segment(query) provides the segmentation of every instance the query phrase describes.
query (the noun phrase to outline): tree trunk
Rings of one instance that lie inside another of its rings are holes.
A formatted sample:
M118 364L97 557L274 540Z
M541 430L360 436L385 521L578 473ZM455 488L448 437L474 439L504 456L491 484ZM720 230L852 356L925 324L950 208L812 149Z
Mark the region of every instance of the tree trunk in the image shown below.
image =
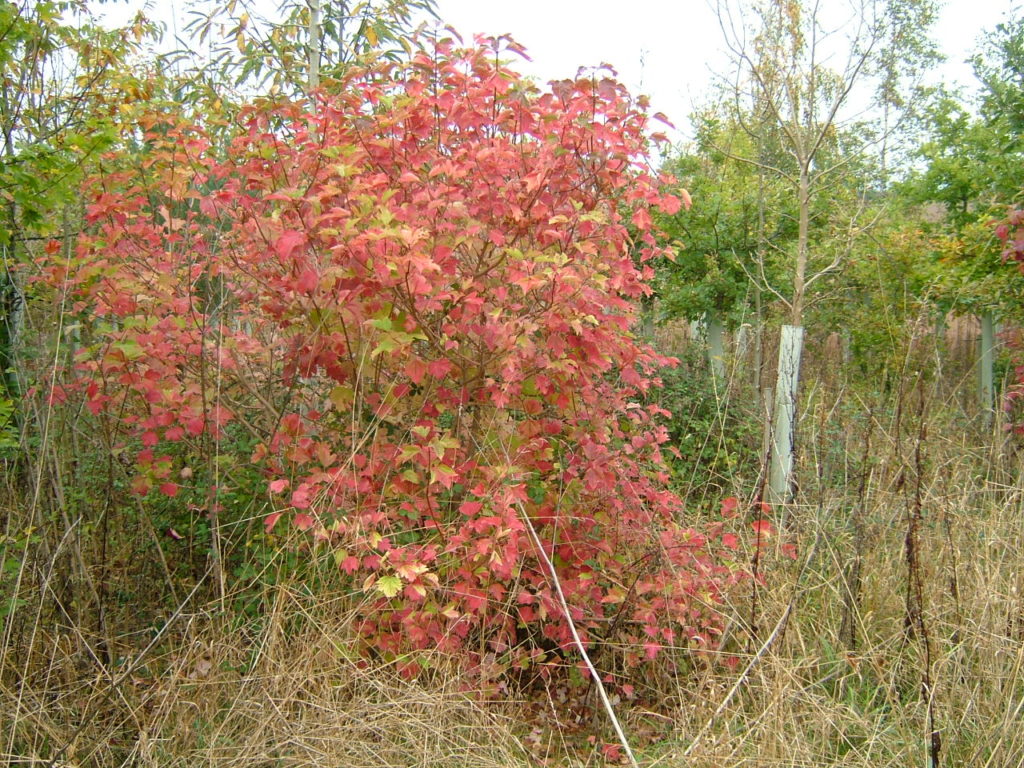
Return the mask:
M793 282L793 289L791 311L791 326L801 328L803 324L804 293L809 259L810 191L810 181L806 163L801 163L801 169L798 186L798 205L799 209L797 251Z

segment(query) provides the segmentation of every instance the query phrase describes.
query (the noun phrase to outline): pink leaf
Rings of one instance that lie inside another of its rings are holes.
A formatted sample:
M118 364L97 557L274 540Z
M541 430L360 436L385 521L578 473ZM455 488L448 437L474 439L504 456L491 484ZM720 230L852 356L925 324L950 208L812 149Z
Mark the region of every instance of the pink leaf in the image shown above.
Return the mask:
M639 230L644 231L649 230L653 222L650 214L646 208L639 208L633 213L632 222Z
M460 505L459 509L462 514L469 516L474 516L480 513L484 503L477 501L465 501Z
M669 120L665 114L661 112L658 112L654 114L653 113L652 118L664 124L669 127L674 129L676 126Z
M267 533L271 533L282 514L281 512L274 512L267 516L264 521L264 526Z
M305 235L295 230L286 230L275 242L274 247L277 254L281 259L288 259L296 249L305 242Z
M296 282L296 289L305 294L311 294L317 288L319 281L317 274L312 269L308 269L301 272Z
M309 507L311 503L308 488L300 487L293 492L291 499L291 505L298 509L305 509Z
M660 211L668 215L674 215L682 208L682 200L678 197L671 195L665 195L660 198L659 199L657 204Z

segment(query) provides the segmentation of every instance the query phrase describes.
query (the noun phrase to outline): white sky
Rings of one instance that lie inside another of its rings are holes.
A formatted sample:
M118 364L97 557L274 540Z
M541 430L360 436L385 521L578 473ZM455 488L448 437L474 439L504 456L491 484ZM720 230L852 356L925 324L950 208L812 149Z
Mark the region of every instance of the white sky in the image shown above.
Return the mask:
M474 34L510 34L527 49L532 61L519 61L516 68L543 81L574 76L579 67L608 63L616 69L620 80L635 93L644 93L651 97L652 111L663 111L680 129L673 139L687 139L689 115L705 100L716 73L729 72L722 34L712 7L714 0L436 0L439 15L469 42ZM948 59L931 78L935 82L964 85L973 93L974 79L964 60L975 51L980 35L1004 19L1023 0L946 0L932 35ZM173 29L172 19L187 7L189 0L148 0L148 14ZM103 10L112 21L130 18L144 0L128 0L126 4L107 4ZM255 0L255 5L276 5L279 0ZM181 16L177 27L185 25Z
M533 61L518 65L522 71L544 80L573 76L578 68L607 62L615 67L621 80L631 91L649 94L653 110L664 112L686 137L689 114L704 100L715 73L728 72L722 32L709 2L703 0L437 0L439 16L469 40L474 33L510 34L526 48ZM947 0L932 34L947 60L934 75L935 81L968 86L970 92L975 84L970 68L964 61L974 51L981 32L994 28L1018 3L1013 0Z

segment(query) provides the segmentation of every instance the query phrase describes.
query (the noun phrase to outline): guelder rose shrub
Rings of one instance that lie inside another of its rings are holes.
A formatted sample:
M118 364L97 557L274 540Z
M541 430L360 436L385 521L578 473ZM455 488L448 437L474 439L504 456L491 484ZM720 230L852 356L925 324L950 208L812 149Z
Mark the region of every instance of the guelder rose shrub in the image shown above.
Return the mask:
M116 421L126 451L137 452L136 492L178 493L179 457L205 440L228 452L232 430L257 437L256 452L238 458L261 468L274 509L264 524L275 535L295 526L318 547L328 547L356 600L365 647L390 658L427 648L462 654L469 665L523 666L572 647L570 633L526 526L534 525L558 571L574 618L587 642L616 641L626 665L657 657L664 647L702 647L716 634L719 595L741 570L718 555L735 547L735 537L684 527L678 498L667 489L661 451L667 435L648 394L668 360L637 340L632 329L658 247L651 230L653 209L673 213L682 203L646 166L647 119L618 83L601 76L559 81L542 91L500 63L497 45L462 50L447 41L401 65L356 72L316 98L313 108L267 103L247 109L229 146L212 146L202 127L154 117L144 125L145 141L137 167L93 181L87 227L71 265L49 258L45 274L67 297L74 315L101 323L105 332L78 353L66 398L79 388L93 414Z

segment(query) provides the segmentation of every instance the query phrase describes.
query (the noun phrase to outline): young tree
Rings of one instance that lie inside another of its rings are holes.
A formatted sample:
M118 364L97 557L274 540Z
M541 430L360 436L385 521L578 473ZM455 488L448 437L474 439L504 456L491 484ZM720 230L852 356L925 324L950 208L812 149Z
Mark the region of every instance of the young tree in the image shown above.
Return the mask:
M790 322L782 327L775 394L769 488L773 502L791 498L796 403L806 310L814 284L840 267L849 249L839 245L826 254L815 252L812 231L816 220L825 215L840 217L848 239L854 238L865 228L865 200L875 180L853 177L848 172L863 154L881 146L901 105L893 96L898 84L914 77L930 58L930 49L924 36L935 14L934 0L859 0L843 9L799 0L758 0L747 6L722 0L718 17L736 68L730 88L736 115L756 146L768 150L753 158L734 155L736 161L751 164L787 185L795 203L797 232L789 258L786 285L765 282L762 287L787 306ZM885 108L888 124L879 135L852 131L851 112L871 107ZM839 189L854 189L855 195L842 210L827 204Z

